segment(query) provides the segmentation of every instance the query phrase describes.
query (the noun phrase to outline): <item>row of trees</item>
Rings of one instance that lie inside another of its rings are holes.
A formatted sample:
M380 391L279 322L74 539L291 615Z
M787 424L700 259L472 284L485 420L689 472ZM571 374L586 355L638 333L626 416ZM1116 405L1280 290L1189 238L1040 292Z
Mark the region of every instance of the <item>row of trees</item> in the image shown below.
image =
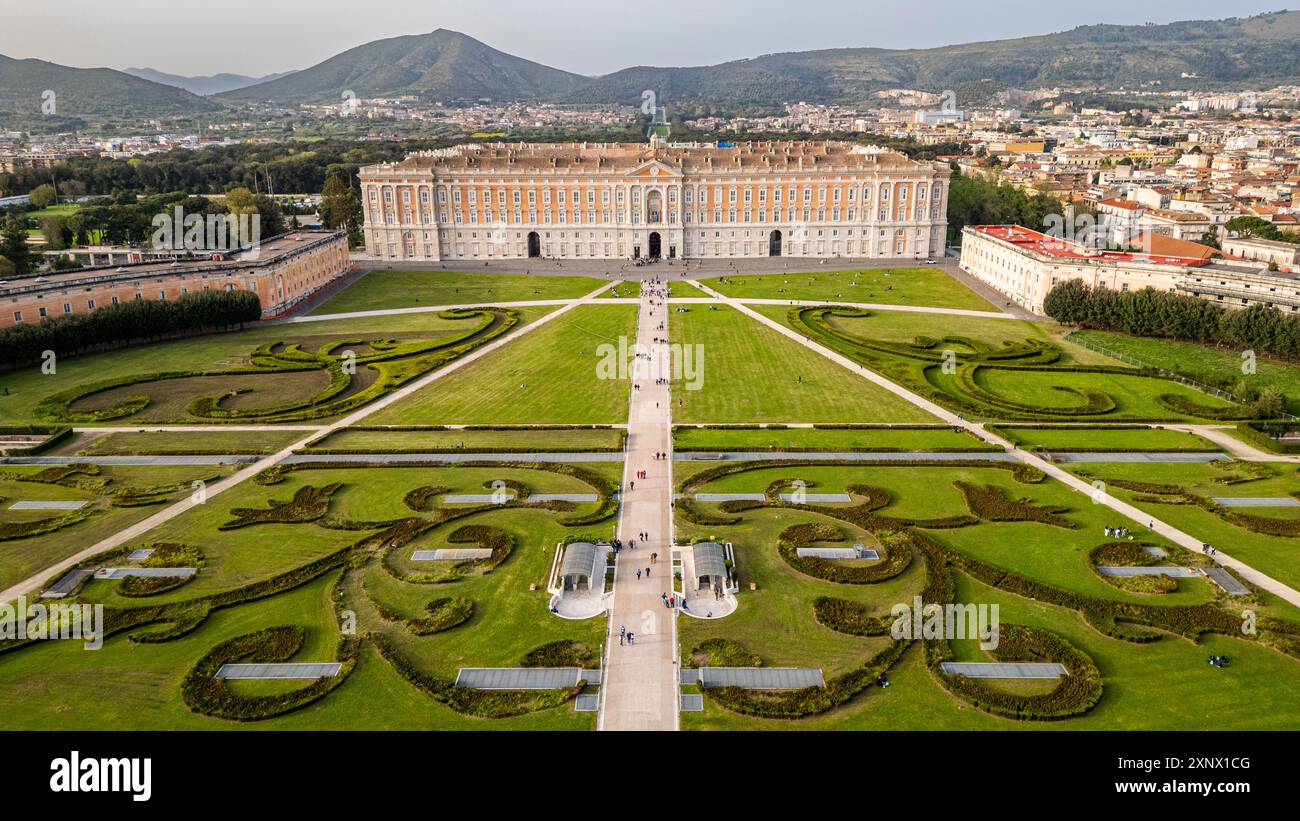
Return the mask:
M63 315L46 319L38 324L18 324L0 331L0 365L18 366L40 362L48 350L60 357L138 342L153 341L177 335L234 328L260 319L262 308L258 295L250 291L209 290L188 294L170 301L140 300L104 306L86 314Z
M1044 311L1058 322L1094 329L1116 331L1142 336L1174 339L1214 345L1226 345L1293 360L1300 359L1300 315L1288 314L1261 304L1255 304L1243 309L1232 309L1195 297L1147 289L1130 292L1090 288L1080 280L1069 280L1055 286L1044 299Z

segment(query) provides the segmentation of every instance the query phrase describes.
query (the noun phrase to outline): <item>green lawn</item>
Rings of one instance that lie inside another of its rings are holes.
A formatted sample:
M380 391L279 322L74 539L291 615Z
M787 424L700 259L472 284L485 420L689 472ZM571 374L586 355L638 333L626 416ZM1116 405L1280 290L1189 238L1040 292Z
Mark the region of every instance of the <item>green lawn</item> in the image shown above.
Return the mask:
M111 637L99 651L87 652L76 642L51 642L0 658L0 726L7 730L96 729L139 730L267 730L378 729L401 730L525 730L594 729L594 714L573 714L569 706L510 719L484 720L466 717L440 705L400 677L369 645L363 645L359 663L347 681L322 701L269 721L234 722L193 714L180 699L179 688L183 676L209 649L228 639L274 625L297 624L307 629L308 637L298 661L330 660L337 628L331 595L336 573L275 597L214 613L203 625L183 640L159 644L131 644L125 636Z
M1201 452L1222 450L1217 445L1202 437L1180 431L1155 427L1135 429L1120 427L1116 428L1071 426L1050 428L1018 427L1000 424L996 429L1023 448L1059 451L1183 451Z
M197 453L230 454L267 454L274 453L307 436L306 431L204 431L200 432L150 431L146 432L112 432L102 436L93 436L75 450L77 456L108 456L142 454L155 455Z
M965 340L995 351L1006 344L1043 343L1059 351L1056 361L1029 369L979 367L975 374L976 384L995 396L1011 402L1062 409L1081 405L1084 399L1057 387L1105 393L1116 404L1114 409L1102 414L1058 415L1050 421L1104 422L1134 420L1203 421L1184 417L1160 405L1155 397L1170 393L1202 406L1225 408L1231 404L1173 381L1135 375L1071 371L1071 365L1126 366L1122 363L1061 339L1060 329L1028 321L902 313L883 310L861 317L829 316L832 328L870 342L899 346L928 345L922 350L935 357L946 348L963 355ZM878 349L849 350L849 354L877 372L917 392L944 401L966 417L979 419L1026 418L1026 413L992 405L967 395L952 373L946 373L935 361ZM789 317L790 307L776 305L755 306L757 311L805 334L815 333L808 326ZM816 337L824 344L844 348L840 339ZM974 400L979 412L957 405L957 400Z
M936 266L921 267L818 271L793 273L728 276L703 280L702 283L729 297L757 299L777 299L850 302L921 306L984 311L998 311L994 306Z
M679 425L674 430L674 449L680 450L722 451L740 449L791 449L837 451L902 450L906 451L949 450L973 451L995 449L965 432L944 428L909 428L905 427L835 428L699 428Z
M317 315L414 307L578 298L587 295L604 284L606 280L589 277L495 274L448 271L414 271L385 269L370 272L345 290L311 311Z
M284 716L244 725L191 714L178 695L182 677L204 653L225 639L277 624L305 626L308 639L294 661L332 660L338 633L335 607L356 612L358 636L378 632L388 636L416 667L448 680L463 666L517 666L525 652L549 642L570 638L598 651L605 629L605 620L567 621L549 614L545 585L557 542L574 531L557 523L558 514L544 509L488 509L438 526L401 547L360 552L342 582L343 597L335 603L332 592L341 570L268 598L215 611L195 632L162 644L132 644L123 636L111 638L99 652L86 652L73 642L51 642L0 656L0 728L103 729L594 729L594 715L574 715L570 705L505 720L474 719L451 711L404 681L364 642L359 663L349 680L320 702ZM584 492L592 487L578 479L548 471L503 467L298 469L273 486L244 483L150 532L140 543L170 541L200 546L205 561L194 582L144 600L122 597L113 582L89 581L81 594L86 601L121 607L181 602L263 581L363 540L377 528L341 528L330 522L392 519L419 515L401 501L411 489L438 485L453 493L479 492L494 480L522 482L535 492ZM449 546L448 536L462 525L485 525L505 530L515 538L514 550L490 573L470 573L458 581L436 584L407 581L393 575L432 570L430 562L411 562L413 549ZM270 500L290 500L301 487L342 483L329 501L328 519L294 524L259 524L233 530L218 530L238 507L265 508ZM468 621L442 633L418 637L392 618L420 617L427 602L448 595L473 600L474 612ZM235 685L244 692L263 692L255 682ZM591 466L606 476L616 474L618 466Z
M1194 505L1164 504L1134 499L1143 495L1111 485L1108 491L1118 498L1131 502L1140 509L1149 510L1153 515L1294 588L1300 588L1300 560L1295 539L1260 534L1232 524ZM1249 478L1243 469L1230 463L1190 464L1151 463L1093 463L1069 466L1073 473L1086 473L1090 478L1115 479L1177 485L1197 495L1208 497L1284 497L1300 491L1300 479L1293 463L1268 463L1274 475L1270 478L1228 484L1214 479L1234 476ZM1273 518L1295 518L1297 511L1293 508L1254 508L1240 511L1252 515Z
M1151 365L1173 371L1207 384L1220 385L1231 391L1239 381L1258 389L1275 385L1287 398L1287 409L1294 414L1300 414L1300 363L1269 359L1261 356L1255 360L1256 373L1244 374L1241 352L1188 342L1131 336L1123 333L1096 331L1078 331L1076 336Z
M605 424L626 422L629 385L625 379L605 379L601 368L607 344L617 351L621 337L631 343L635 340L636 306L619 304L597 304L579 307L374 415L366 423L395 425L548 423L555 424Z
M673 373L674 420L683 423L798 422L919 422L934 421L928 413L730 307L709 310L705 305L691 305L686 313L672 313L669 322L671 342L691 351L701 379L686 378L692 375ZM700 385L699 390L691 390L692 383Z
M164 507L164 503L127 507L114 507L107 495L88 488L0 479L0 522L24 522L41 520L58 516L59 511L12 511L8 509L14 502L41 500L68 501L85 501L98 511L86 519L42 535L0 541L0 590L21 581L155 513ZM103 467L98 477L85 477L88 483L106 479L108 488L121 487L146 488L181 482L184 488L169 495L169 500L175 501L189 494L189 482L230 473L229 467L180 467L172 466L126 467ZM42 468L5 466L0 472L13 476L37 474Z
M1027 624L1051 630L1089 654L1103 673L1104 690L1101 703L1086 716L1055 722L1019 722L990 716L950 696L931 677L915 644L890 673L891 688L872 688L826 714L786 722L757 719L728 712L706 697L706 712L681 715L684 729L856 729L860 730L907 729L1266 729L1300 722L1300 662L1260 645L1211 634L1196 643L1170 636L1145 645L1108 638L1087 625L1077 612L1009 594L958 574L958 602L999 605L1001 622ZM946 516L966 512L953 480L1001 486L1010 497L1069 507L1065 517L1079 525L1074 530L1026 522L982 523L972 527L928 531L929 536L965 554L1063 588L1095 596L1168 605L1211 601L1216 594L1204 580L1182 580L1176 593L1157 595L1130 594L1105 583L1088 565L1088 550L1105 540L1100 528L1115 521L1112 513L1052 480L1030 486L1015 482L1008 471L984 468L955 468L794 466L747 471L713 481L707 491L757 492L778 478L802 478L821 492L834 492L858 482L889 490L893 501L881 513L904 517ZM874 536L836 519L790 508L746 511L736 526L702 527L678 518L678 537L728 540L735 546L741 590L736 614L714 621L679 620L684 655L706 637L737 640L763 659L763 666L820 666L828 678L865 661L882 645L882 639L848 637L817 624L812 615L812 601L822 594L859 602L875 615L887 615L894 603L907 601L923 584L924 564L918 559L899 576L879 584L837 584L799 574L776 554L776 535L787 525L810 521L833 523L852 541L870 543ZM1296 621L1300 611L1266 596L1256 609ZM983 654L969 642L954 642L956 657L976 661ZM1233 665L1222 671L1204 664L1211 652L1231 656Z
M205 335L112 351L57 359L55 373L46 374L36 367L0 374L0 383L9 393L0 392L0 424L27 424L37 420L33 411L44 398L89 383L167 371L204 371L249 368L249 356L258 346L268 343L298 344L303 350L314 351L325 345L362 338L410 341L438 338L474 327L462 319L442 319L435 313L389 316L266 325L228 333ZM132 396L149 395L152 404L139 414L107 424L131 424L183 415L191 401L207 394L244 386L250 391L235 398L232 406L255 407L309 397L329 382L323 370L294 373L191 377L125 386L96 394L75 403L74 409L100 407ZM556 309L549 306L519 308L521 327ZM358 384L373 377L373 368L357 368Z
M461 429L439 430L388 430L344 429L313 445L313 450L374 450L420 452L454 449L504 451L515 449L557 451L622 448L623 430L614 428L538 429L521 428L510 430L477 430Z

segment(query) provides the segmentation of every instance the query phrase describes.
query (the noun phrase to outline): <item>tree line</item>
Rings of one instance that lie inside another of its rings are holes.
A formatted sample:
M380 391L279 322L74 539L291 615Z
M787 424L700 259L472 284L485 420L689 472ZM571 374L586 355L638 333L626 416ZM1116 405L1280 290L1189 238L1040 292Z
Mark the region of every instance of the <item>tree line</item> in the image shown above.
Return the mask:
M18 324L0 331L0 366L14 367L40 362L47 351L52 351L59 357L186 334L229 329L260 320L262 308L258 295L251 291L208 290L184 295L174 300L138 300L103 306L85 314L69 314L48 318L39 323Z
M1072 279L1055 285L1045 298L1044 311L1058 322L1092 329L1118 331L1138 336L1165 338L1208 344L1233 346L1292 360L1300 359L1300 315L1286 313L1259 303L1240 309L1232 309L1197 297L1147 288L1128 292L1102 288L1092 289L1081 280Z

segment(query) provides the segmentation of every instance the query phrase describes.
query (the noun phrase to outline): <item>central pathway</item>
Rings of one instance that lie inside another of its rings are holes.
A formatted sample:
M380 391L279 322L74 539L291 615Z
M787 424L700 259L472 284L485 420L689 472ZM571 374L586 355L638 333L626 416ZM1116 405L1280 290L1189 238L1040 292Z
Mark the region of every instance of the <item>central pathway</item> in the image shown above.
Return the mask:
M668 308L661 296L653 296L655 286L643 283L635 350L648 353L655 364L638 357L632 369L627 449L624 469L623 498L619 514L618 535L625 545L616 562L615 583L598 727L602 730L678 730L678 692L675 612L664 606L661 594L672 591L672 551L671 400L668 384L655 385L655 377L670 379L668 345L655 343L655 338L667 339ZM620 629L625 628L636 636L634 645L619 644ZM654 453L665 453L665 459L655 460ZM636 478L641 470L647 471L646 478ZM636 541L635 549L627 548L628 541ZM651 553L659 559L652 565Z

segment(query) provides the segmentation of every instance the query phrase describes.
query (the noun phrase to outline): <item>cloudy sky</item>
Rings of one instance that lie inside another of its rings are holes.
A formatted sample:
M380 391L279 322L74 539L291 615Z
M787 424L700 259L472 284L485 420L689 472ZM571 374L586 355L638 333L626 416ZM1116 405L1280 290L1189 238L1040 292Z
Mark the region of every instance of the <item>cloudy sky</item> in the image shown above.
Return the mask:
M498 49L559 68L586 74L601 74L632 65L700 65L782 51L852 46L921 47L1049 33L1092 23L1135 24L1246 15L1278 10L1280 2L1175 0L1097 0L1084 4L1030 0L996 0L991 4L954 0L916 0L907 3L876 0L646 0L366 0L226 0L209 4L156 0L31 0L5 4L0 32L0 54L18 58L34 57L73 66L146 67L186 75L232 72L253 75L308 67L350 47L381 38L448 28L466 33Z

